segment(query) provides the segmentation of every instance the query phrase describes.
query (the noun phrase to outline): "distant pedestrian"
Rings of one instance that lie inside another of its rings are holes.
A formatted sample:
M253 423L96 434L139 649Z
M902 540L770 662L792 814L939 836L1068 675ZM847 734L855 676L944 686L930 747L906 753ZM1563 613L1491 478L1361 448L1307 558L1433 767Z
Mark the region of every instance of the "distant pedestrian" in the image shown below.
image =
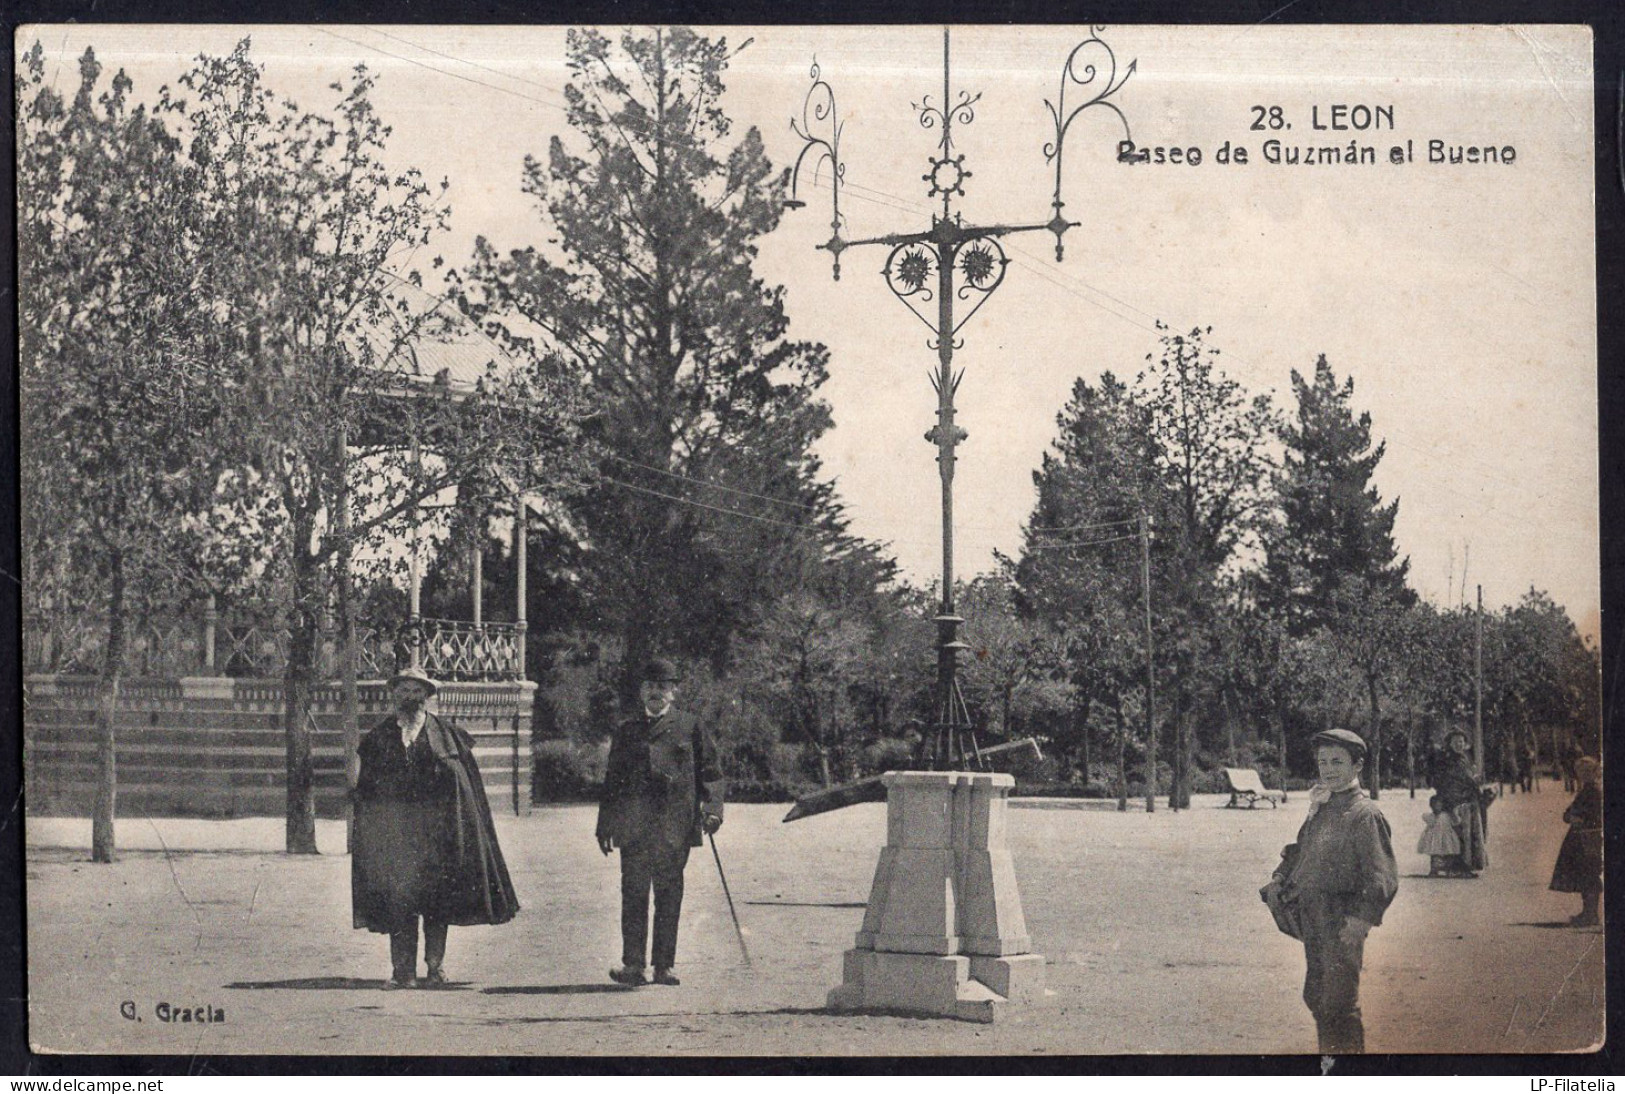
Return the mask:
M703 846L703 833L714 833L722 824L724 787L713 744L694 716L674 708L680 676L672 662L655 658L644 670L640 687L641 714L618 726L611 745L595 835L603 855L620 850L622 955L620 967L610 970L611 979L628 987L647 984L646 968L650 941L649 909L651 889L654 901L653 950L654 983L676 986L680 982L674 970L686 864L692 847Z
M397 711L366 734L359 746L360 771L353 795L355 806L352 854L353 926L390 935L392 974L385 987L415 987L420 918L422 922L427 985L445 983L444 959L449 925L498 924L513 919L519 905L496 838L491 813L467 732L426 710L426 703L438 690L433 680L411 667L389 681Z
M1284 849L1281 863L1261 893L1284 930L1290 925L1305 946L1306 968L1303 997L1315 1020L1321 1054L1364 1053L1364 1031L1358 996L1366 933L1379 924L1398 889L1398 875L1389 826L1378 807L1359 786L1358 775L1367 750L1362 737L1338 728L1314 735L1313 741L1320 779L1310 792L1309 814L1293 844Z
M1442 798L1435 794L1429 801L1430 812L1424 819L1425 828L1417 846L1417 851L1430 857L1430 876L1442 876L1449 870L1452 860L1460 855L1461 845L1456 829L1453 815L1444 806Z
M1578 762L1585 754L1571 736L1564 748L1561 759L1561 765L1564 781L1564 791L1570 793L1577 792L1578 784L1576 780L1576 766Z
M1602 795L1600 787L1601 765L1595 758L1581 757L1574 766L1579 790L1563 817L1569 827L1559 851L1550 885L1551 890L1581 894L1582 911L1570 920L1571 925L1579 927L1595 926L1600 922L1599 907L1602 889Z
M1462 849L1451 869L1456 876L1474 877L1488 865L1485 824L1487 803L1480 791L1479 782L1469 755L1469 740L1464 730L1456 729L1447 734L1445 750L1434 770L1432 778L1433 789L1454 816Z

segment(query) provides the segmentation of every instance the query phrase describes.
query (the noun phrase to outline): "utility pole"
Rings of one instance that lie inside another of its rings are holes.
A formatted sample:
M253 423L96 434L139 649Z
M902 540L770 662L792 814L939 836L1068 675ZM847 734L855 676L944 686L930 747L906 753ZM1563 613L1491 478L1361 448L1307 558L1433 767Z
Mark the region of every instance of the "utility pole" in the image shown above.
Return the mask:
M1141 544L1142 584L1145 630L1145 666L1146 674L1145 697L1146 732L1147 736L1146 813L1154 812L1158 780L1157 742L1154 715L1154 658L1150 587L1149 550L1149 519L1143 506L1139 513L1139 531Z
M1065 218L1061 191L1063 142L1074 118L1096 105L1117 114L1128 137L1127 119L1110 99L1136 70L1133 62L1119 74L1115 56L1094 31L1070 53L1063 68L1057 103L1047 102L1055 133L1043 151L1056 168L1051 218L1041 223L981 226L967 224L952 204L972 175L955 146L955 127L973 123L980 94L952 93L949 31L943 29L943 79L940 106L927 96L913 106L924 129L941 131L936 153L929 158L928 198L941 198L941 213L932 215L929 230L846 240L838 199L846 167L838 155L842 127L833 91L815 60L800 120L791 119L791 128L805 142L792 171L790 209L805 207L797 197L803 167L810 163L815 181L826 163L832 199L831 238L818 246L832 254L834 278L839 281L841 254L849 248L874 245L890 248L881 272L890 291L932 332L928 345L937 353L937 368L929 375L937 396L936 424L924 435L937 449L941 492L942 588L937 624L937 719L921 757L932 770L944 765L986 767L957 678L957 655L968 646L956 634L963 620L955 611L953 553L953 482L957 446L969 436L956 422L954 398L965 373L952 367L959 331L1003 282L1010 261L1000 242L1003 236L1045 230L1055 235L1057 262L1063 257L1063 233L1078 224ZM1082 89L1083 102L1068 107L1068 85ZM969 304L963 315L956 315L956 302Z
M1482 718L1483 692L1482 654L1483 642L1483 609L1482 586L1477 585L1477 605L1475 625L1474 672L1475 685L1474 694L1474 761L1478 778L1481 782L1484 777L1484 744Z

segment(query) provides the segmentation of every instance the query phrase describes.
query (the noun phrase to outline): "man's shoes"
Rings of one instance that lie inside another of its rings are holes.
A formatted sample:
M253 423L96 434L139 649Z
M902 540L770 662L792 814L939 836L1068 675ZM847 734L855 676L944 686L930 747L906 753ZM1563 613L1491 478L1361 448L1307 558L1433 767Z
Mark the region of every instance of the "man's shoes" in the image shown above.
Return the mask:
M619 968L612 968L609 972L610 978L615 982L624 986L635 987L647 985L649 982L642 968L634 966L624 966Z
M423 979L424 983L429 986L442 986L446 984L447 980L442 968L438 966L432 966L427 969L426 975Z
M1582 913L1571 918L1569 922L1571 926L1578 927L1588 927L1597 926L1601 919L1595 915L1589 915Z
M679 978L669 969L657 968L654 974L654 983L669 986L679 986L681 982Z
M383 990L395 990L415 988L417 984L416 978L409 974L396 974L384 982Z

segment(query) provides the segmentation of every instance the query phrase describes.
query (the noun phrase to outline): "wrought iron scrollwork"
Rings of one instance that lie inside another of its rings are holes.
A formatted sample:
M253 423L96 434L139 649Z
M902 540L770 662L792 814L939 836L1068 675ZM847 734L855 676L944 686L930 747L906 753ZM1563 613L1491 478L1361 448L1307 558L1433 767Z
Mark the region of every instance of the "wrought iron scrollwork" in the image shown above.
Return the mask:
M788 208L802 208L806 203L798 197L801 174L811 155L812 185L816 185L820 172L826 163L830 166L830 186L832 198L831 238L818 246L832 253L834 280L840 280L840 255L848 245L841 234L844 220L839 207L840 188L845 175L845 164L840 161L839 145L843 125L839 120L833 88L823 77L815 56L810 69L811 85L805 97L800 120L792 118L790 124L793 132L805 142L790 174L790 196L785 203ZM828 136L822 136L814 132L827 126Z
M929 95L923 97L921 103L911 103L911 108L918 112L920 126L928 130L941 126L942 134L938 143L945 156L953 149L952 124L969 125L975 121L974 105L982 98L981 92L973 96L968 92L961 89L959 99L950 109L941 109L931 104Z
M935 333L937 326L936 319L922 311L916 303L925 304L934 300L940 271L938 256L934 248L921 241L911 241L896 245L889 255L883 270L888 287L902 302Z
M1057 100L1054 104L1046 98L1045 104L1051 115L1055 136L1044 148L1046 161L1055 163L1055 188L1052 202L1053 216L1047 227L1055 234L1057 261L1063 257L1063 234L1074 224L1064 219L1061 193L1064 141L1072 123L1082 112L1097 107L1102 107L1114 113L1122 124L1125 140L1130 138L1129 123L1122 110L1111 100L1136 71L1138 61L1131 61L1120 75L1115 52L1098 36L1105 27L1093 26L1089 36L1072 49L1063 66ZM1087 98L1069 108L1067 104L1068 85L1076 85Z
M963 281L954 294L961 300L975 300L974 304L956 323L952 333L957 334L1002 283L1010 261L996 237L978 238L960 249L955 258L955 264Z

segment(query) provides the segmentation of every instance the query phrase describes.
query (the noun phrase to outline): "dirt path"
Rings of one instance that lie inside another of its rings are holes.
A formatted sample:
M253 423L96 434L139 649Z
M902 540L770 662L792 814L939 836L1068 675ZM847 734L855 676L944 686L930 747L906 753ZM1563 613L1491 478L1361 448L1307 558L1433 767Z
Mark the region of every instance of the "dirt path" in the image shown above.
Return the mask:
M1212 798L1183 813L1023 807L1011 810L1010 837L1034 949L1047 957L1048 1005L1015 1010L996 1026L897 1017L828 1015L821 1009L858 927L884 829L884 806L859 806L783 826L781 806L733 806L719 842L755 964L743 966L709 850L696 853L689 867L677 988L616 989L604 976L618 949L616 864L595 850L591 807L561 807L498 823L524 909L511 925L452 930L447 966L456 983L444 991L381 992L388 942L351 927L343 825L323 822L318 858L278 855L281 821L121 820L121 861L100 866L87 862L88 820L29 819L27 873L31 1040L42 1049L76 1052L578 1055L1297 1053L1313 1051L1314 1027L1300 1000L1302 949L1276 931L1255 893L1303 816L1302 795L1280 810L1227 810ZM1490 815L1492 867L1477 881L1429 880L1414 847L1426 801L1390 790L1381 803L1394 828L1403 886L1387 922L1368 941L1364 1000L1370 1049L1385 1052L1542 1052L1583 1050L1602 1036L1603 934L1565 927L1578 898L1546 891L1567 796L1550 789L1497 802ZM160 1022L156 1005L222 1010L218 1023Z

